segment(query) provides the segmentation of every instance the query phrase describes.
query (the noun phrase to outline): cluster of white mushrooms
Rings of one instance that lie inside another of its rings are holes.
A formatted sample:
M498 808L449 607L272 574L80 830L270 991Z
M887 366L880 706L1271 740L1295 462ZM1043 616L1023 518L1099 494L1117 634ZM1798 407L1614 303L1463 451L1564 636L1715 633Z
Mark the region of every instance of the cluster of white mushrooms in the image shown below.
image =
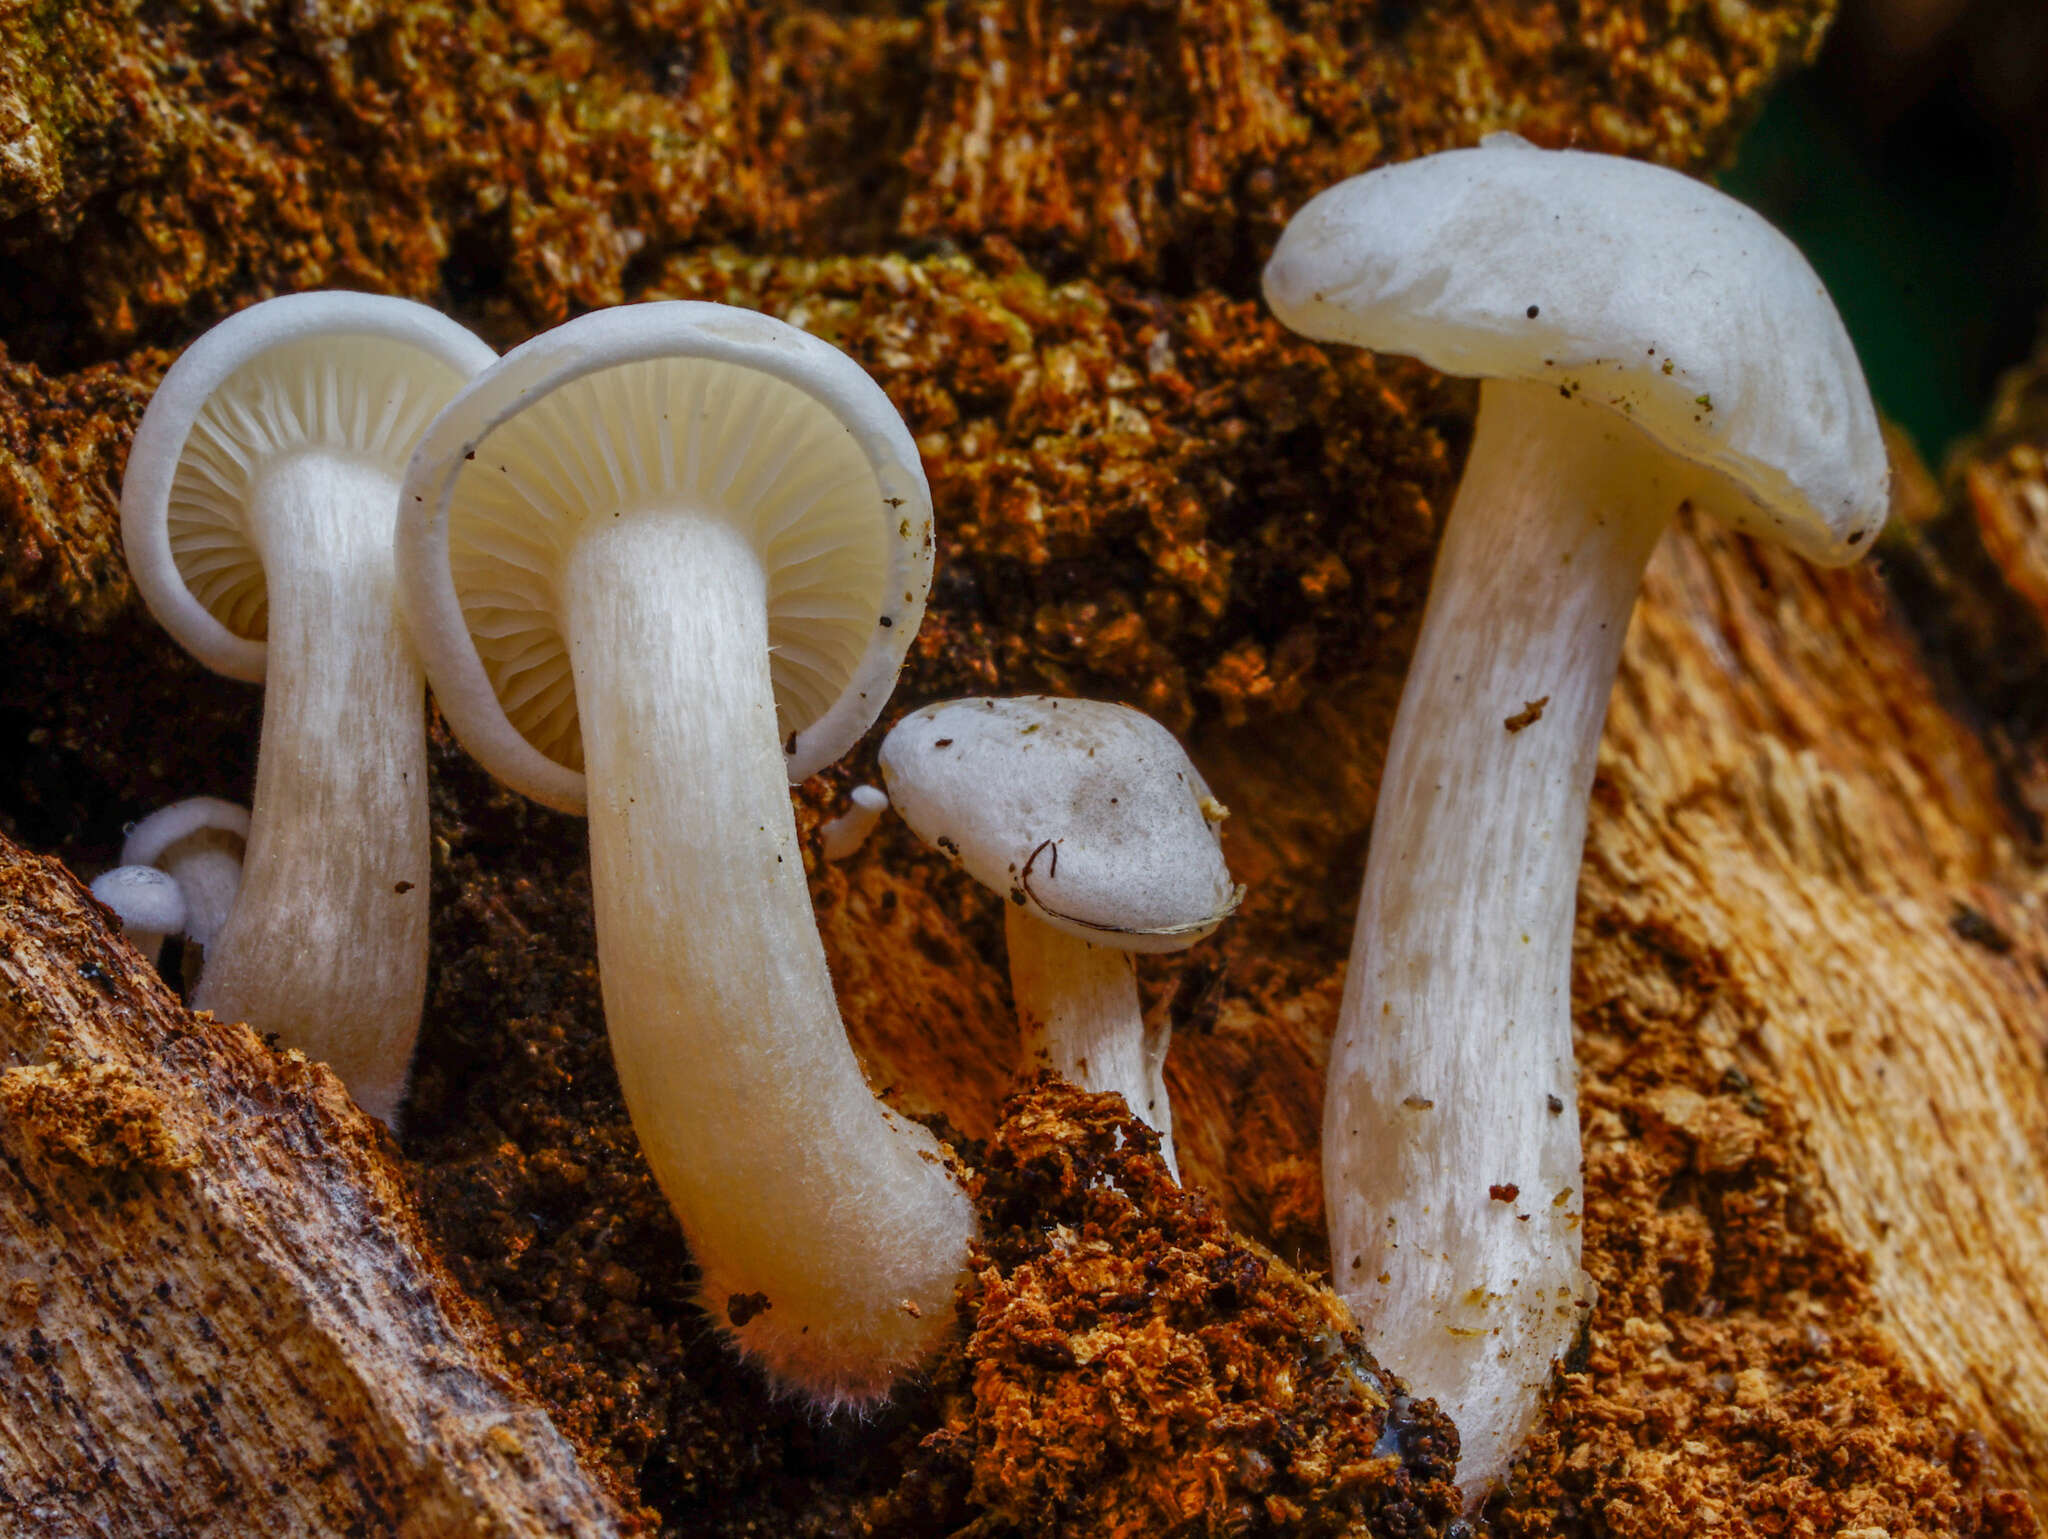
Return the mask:
M155 966L165 939L176 934L191 945L187 974L196 974L207 950L226 923L239 890L250 816L246 807L200 795L160 808L127 829L118 865L93 880L91 891L120 917L125 936Z
M124 861L150 874L106 883L139 946L181 930L204 950L193 1003L250 1023L335 1066L364 1108L391 1122L403 1097L427 969L426 683L464 746L512 788L588 820L601 980L610 1042L632 1123L700 1265L707 1306L778 1381L828 1405L884 1395L945 1333L976 1220L942 1145L874 1097L845 1036L811 906L787 787L845 754L881 713L923 613L934 548L931 496L910 435L877 384L842 352L778 320L721 305L665 301L585 315L502 356L432 310L397 299L322 293L261 303L205 335L167 374L136 437L122 500L129 561L149 608L204 663L267 685L254 804L240 821L169 812L136 828ZM1885 455L1852 349L1818 281L1790 245L1747 209L1674 172L1504 137L1351 180L1313 200L1287 229L1265 277L1275 313L1309 336L1408 354L1488 382L1384 774L1329 1083L1323 1145L1335 1275L1379 1358L1457 1421L1474 1500L1501 1476L1586 1308L1568 984L1574 890L1599 727L1641 571L1666 521L1688 502L1834 562L1865 549L1886 508ZM1170 733L1121 705L1041 698L953 701L904 716L880 748L890 796L863 786L821 840L829 859L852 853L891 799L913 830L1002 898L1022 1041L1020 1061L1123 1096L1173 1158L1164 1024L1141 1011L1131 960L1209 935L1238 903L1218 837L1224 812Z

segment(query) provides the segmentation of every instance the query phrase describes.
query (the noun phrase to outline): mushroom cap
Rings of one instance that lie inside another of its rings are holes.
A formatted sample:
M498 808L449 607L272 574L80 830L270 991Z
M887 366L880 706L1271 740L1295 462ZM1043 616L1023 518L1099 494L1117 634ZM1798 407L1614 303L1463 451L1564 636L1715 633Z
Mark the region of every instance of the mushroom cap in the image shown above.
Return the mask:
M251 816L247 808L222 799L202 796L189 798L161 807L134 824L127 832L120 854L122 865L154 866L171 847L199 832L218 831L247 841Z
M148 865L121 865L101 874L90 883L93 896L117 914L125 930L161 936L183 932L187 916L186 902L178 882L164 871Z
M251 496L267 466L282 457L312 450L374 462L398 477L421 430L464 381L496 356L486 343L435 310L403 299L344 292L287 295L253 305L217 325L186 348L159 385L134 436L121 493L123 545L136 584L153 616L195 657L221 674L253 682L265 676L267 599Z
M841 350L767 315L719 304L667 300L590 313L528 341L477 378L429 428L408 471L400 506L398 541L400 594L440 707L469 751L506 784L561 811L582 812L585 798L575 687L554 601L554 576L586 520L666 507L718 510L748 534L768 576L772 679L791 781L799 781L840 756L870 725L888 697L924 611L933 549L931 498L914 442L885 393Z
M1659 166L1600 154L1541 150L1511 134L1493 134L1478 148L1449 151L1373 171L1324 190L1293 216L1264 274L1265 296L1280 321L1307 336L1416 357L1447 374L1539 382L1622 414L1668 452L1716 471L1709 510L1825 565L1861 555L1887 513L1889 470L1877 418L1851 341L1820 280L1796 248L1754 211L1706 184Z
M964 699L919 709L894 726L879 749L892 804L920 838L954 860L985 886L1065 933L1097 945L1146 954L1184 949L1215 929L1239 900L1221 850L1219 806L1175 737L1150 716L1117 704L1045 697Z

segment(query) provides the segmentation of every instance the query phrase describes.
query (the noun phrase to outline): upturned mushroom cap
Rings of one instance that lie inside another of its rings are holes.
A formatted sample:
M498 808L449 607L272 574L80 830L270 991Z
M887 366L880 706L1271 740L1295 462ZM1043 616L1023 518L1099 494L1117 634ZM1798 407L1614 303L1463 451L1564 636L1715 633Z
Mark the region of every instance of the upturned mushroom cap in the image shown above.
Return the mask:
M168 850L185 839L203 832L217 832L246 841L250 826L249 809L220 798L194 797L164 806L137 822L127 833L121 850L122 865L155 865Z
M1492 134L1476 149L1445 152L1348 179L1313 198L1290 222L1265 273L1265 296L1282 323L1308 336L1416 357L1449 374L1555 384L1564 395L1619 412L1671 453L1720 473L1708 511L1828 565L1856 559L1882 522L1887 507L1888 461L1852 344L1820 281L1797 249L1758 214L1706 184L1661 167L1604 155L1539 149L1511 134Z
M130 569L150 612L193 656L220 673L254 683L265 676L267 605L260 530L252 526L252 495L279 459L311 451L373 462L396 478L428 420L495 354L480 339L436 311L410 301L356 293L324 292L284 296L257 304L211 329L186 349L161 382L135 434L122 487L123 540Z
M720 514L750 537L768 579L773 684L790 779L798 781L839 757L872 722L887 698L923 614L933 546L930 492L907 428L874 380L840 350L770 316L707 302L656 302L590 313L507 353L431 426L409 470L399 514L400 590L439 703L468 749L509 786L560 810L584 807L583 756L574 684L552 587L562 559L587 521L667 508Z
M1218 825L1223 811L1173 735L1143 712L1110 703L1042 697L966 699L922 708L901 720L884 739L879 756L893 804L919 837L953 859L985 886L1065 933L1101 946L1145 954L1183 949L1210 933L1233 911L1239 896L1224 861Z
M90 883L93 896L117 914L125 931L148 936L158 943L164 936L183 932L186 921L186 907L180 886L169 874L147 865L121 865L101 874Z

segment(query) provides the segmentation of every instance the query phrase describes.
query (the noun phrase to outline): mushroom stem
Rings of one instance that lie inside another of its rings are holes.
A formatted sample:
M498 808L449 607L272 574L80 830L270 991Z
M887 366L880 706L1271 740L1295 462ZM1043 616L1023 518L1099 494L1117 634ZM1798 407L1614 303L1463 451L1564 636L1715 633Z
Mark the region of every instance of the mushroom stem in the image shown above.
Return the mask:
M250 526L268 571L268 662L258 769L240 890L225 924L209 945L194 1005L269 1032L334 1068L365 1111L394 1124L424 1000L429 881L423 673L393 605L392 535L398 489L396 479L362 460L307 452L284 460L263 478Z
M846 812L824 823L820 828L820 853L827 862L845 860L857 853L874 830L888 805L888 798L879 788L859 784L849 794L849 806Z
M1170 1098L1162 1078L1169 1031L1148 1032L1144 1025L1131 955L1092 944L1039 920L1020 904L1005 904L1006 932L1013 997L1023 1032L1025 1062L1049 1067L1084 1090L1119 1093L1133 1113L1159 1133L1162 1157L1177 1181Z
M209 948L231 915L241 882L243 862L235 847L243 842L226 833L204 829L182 840L162 857L159 863L179 884L185 895L188 908L187 938L198 945Z
M1324 1135L1325 1184L1337 1280L1384 1362L1442 1405L1461 1431L1460 1484L1474 1500L1497 1480L1536 1415L1553 1363L1569 1349L1591 1289L1580 1267L1581 1172L1570 1000L1571 943L1577 882L1598 741L1631 610L1650 551L1686 493L1682 472L1620 415L1560 396L1555 387L1487 381L1467 467L1451 512L1382 777L1337 1035L1332 1045Z
M809 897L789 795L771 676L766 577L751 544L719 517L678 510L594 521L572 549L559 587L584 745L593 887L606 1022L627 1105L650 1166L681 1221L701 1270L706 1306L776 1373L828 1403L873 1398L927 1354L952 1323L952 1291L965 1266L973 1213L926 1130L884 1109L869 1088L844 1033Z

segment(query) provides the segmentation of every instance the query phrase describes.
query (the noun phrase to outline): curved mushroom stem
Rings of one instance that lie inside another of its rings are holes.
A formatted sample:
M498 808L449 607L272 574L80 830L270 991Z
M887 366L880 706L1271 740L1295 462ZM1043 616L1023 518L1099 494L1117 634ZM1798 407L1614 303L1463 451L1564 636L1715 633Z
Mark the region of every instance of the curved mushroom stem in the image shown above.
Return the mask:
M193 1005L270 1033L335 1069L363 1109L395 1126L425 994L429 869L423 673L394 607L391 545L399 484L392 476L356 459L306 452L278 464L257 487L252 532L262 551L268 595L268 656L258 769L239 895L208 951Z
M233 835L215 830L200 830L173 845L160 859L159 865L178 881L188 905L187 938L201 947L209 946L228 921L241 883L243 861L239 849L245 841Z
M1686 494L1684 473L1619 416L1537 386L1487 382L1467 468L1449 519L1380 787L1339 1026L1331 1051L1323 1149L1333 1259L1338 1286L1366 1326L1375 1355L1450 1413L1462 1436L1461 1485L1474 1502L1499 1478L1538 1411L1553 1363L1568 1350L1591 1294L1580 1263L1581 1172L1570 1002L1572 919L1597 745L1626 629L1650 550Z
M748 541L714 518L678 511L595 521L569 553L561 592L586 760L593 889L606 1020L624 1097L650 1166L680 1218L702 1273L706 1308L783 1379L830 1403L877 1397L932 1349L953 1321L952 1298L974 1224L970 1203L942 1164L936 1139L877 1102L846 1039L804 877L772 695L765 575Z
M231 915L241 885L243 862L240 851L246 840L224 831L207 829L192 833L165 852L159 864L177 880L185 893L188 911L183 969L184 985L188 995L196 992L211 946ZM397 1098L385 1120L390 1123Z
M1007 942L1013 995L1022 1029L1026 1064L1047 1066L1086 1091L1116 1091L1135 1114L1160 1134L1162 1159L1179 1180L1172 1135L1171 1102L1162 1076L1171 1028L1148 1033L1143 1019L1131 955L1113 948L1094 945L1053 927L1015 903L1005 905Z
M860 784L850 791L848 811L820 825L820 853L827 862L845 860L858 852L875 828L888 805L887 797L879 788Z

